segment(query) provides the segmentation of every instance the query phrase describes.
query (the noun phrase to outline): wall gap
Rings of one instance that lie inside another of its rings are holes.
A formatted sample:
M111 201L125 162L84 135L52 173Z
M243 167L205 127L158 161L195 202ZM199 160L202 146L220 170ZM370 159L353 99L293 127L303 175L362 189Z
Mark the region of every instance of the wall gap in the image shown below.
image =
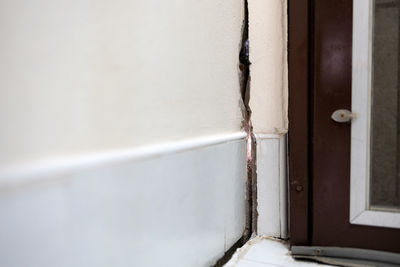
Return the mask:
M246 141L247 147L247 186L246 190L247 194L246 199L247 203L246 212L246 227L242 237L228 250L227 250L222 258L217 261L214 267L222 266L230 260L236 249L243 246L250 238L255 231L257 226L257 213L256 209L257 203L256 192L257 194L256 179L256 144L251 121L251 109L249 105L250 95L250 71L249 50L250 52L249 39L248 0L244 0L244 17L242 29L242 38L240 46L239 63L239 70L240 68L239 76L241 99L240 104L242 111L243 119L242 124L242 128L246 131L247 135Z
M249 59L250 48L249 39L249 22L248 1L244 0L244 20L242 32L242 40L239 58L240 64L241 95L243 104L243 127L247 133L247 202L247 219L245 236L250 237L252 233L256 231L257 227L257 212L256 208L257 206L256 160L256 140L254 136L251 118L252 111L249 104L250 98L250 83L251 79L250 72L250 67L251 63Z

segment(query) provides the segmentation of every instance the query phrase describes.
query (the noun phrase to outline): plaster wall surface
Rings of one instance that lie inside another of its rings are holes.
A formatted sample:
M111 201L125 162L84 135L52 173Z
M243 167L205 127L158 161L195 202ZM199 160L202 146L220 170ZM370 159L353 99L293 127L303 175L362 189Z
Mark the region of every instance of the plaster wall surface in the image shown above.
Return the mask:
M257 155L256 159L257 171L257 234L284 238L288 238L287 219L286 166L286 152L285 141L288 128L288 120L287 116L288 102L287 45L287 0L248 0L249 16L250 74L250 107L252 112L251 117L255 138Z
M191 1L185 0L163 1L149 0L143 1L41 0L34 3L24 0L0 1L0 120L2 127L0 134L0 190L3 237L3 258L9 266L20 266L20 261L36 262L38 266L53 266L68 259L77 266L86 266L90 263L121 266L127 263L145 263L147 253L162 255L168 245L168 261L175 266L210 266L242 235L245 227L246 140L241 128L241 115L238 64L244 10L242 1ZM255 133L283 133L287 130L286 31L286 2L279 0L249 0L251 81L250 103ZM157 146L162 143L168 143L172 146L161 156L156 148L149 157L136 157L136 152L151 145ZM178 141L187 140L192 146L196 137L223 135L219 141L201 141L201 146L182 149ZM135 243L137 236L152 237L148 243ZM159 266L158 258L153 257L147 266ZM271 211L275 202L269 201L265 207ZM204 251L193 250L191 244L195 244ZM125 244L133 245L127 252ZM172 228L177 235L170 236Z
M242 117L239 102L240 96L238 64L243 18L243 2L234 0L222 1L190 1L184 0L164 1L150 0L142 1L46 0L35 1L19 0L0 1L0 122L2 126L0 133L0 165L12 164L63 156L69 156L130 148L215 134L233 133L240 130Z
M245 233L246 221L246 135L241 128L242 121L238 58L240 49L244 11L243 1L135 0L96 1L92 0L5 0L0 2L0 172L0 266L211 266Z
M249 16L249 26L250 64L250 73L251 77L250 86L250 107L252 111L252 123L254 128L254 132L258 134L282 134L287 132L288 125L287 112L287 96L288 92L287 71L287 2L284 0L248 0Z

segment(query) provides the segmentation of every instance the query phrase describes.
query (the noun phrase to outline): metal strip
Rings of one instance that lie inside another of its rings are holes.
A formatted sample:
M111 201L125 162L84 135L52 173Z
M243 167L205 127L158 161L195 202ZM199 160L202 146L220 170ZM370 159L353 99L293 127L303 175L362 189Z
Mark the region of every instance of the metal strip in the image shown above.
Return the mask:
M388 252L364 249L352 248L330 247L324 247L314 246L310 247L304 246L291 246L291 253L294 258L312 260L323 263L344 266L400 266L400 254Z

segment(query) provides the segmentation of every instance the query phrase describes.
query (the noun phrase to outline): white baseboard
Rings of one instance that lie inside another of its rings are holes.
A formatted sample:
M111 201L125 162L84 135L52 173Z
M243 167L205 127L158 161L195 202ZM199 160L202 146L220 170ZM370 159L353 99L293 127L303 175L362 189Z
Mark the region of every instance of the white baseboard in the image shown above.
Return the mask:
M58 165L42 163L24 168L8 168L0 171L0 266L155 266L210 266L231 246L241 237L245 228L246 142L244 133L235 134L177 143L140 152L135 151L98 155L77 159L57 161Z
M262 134L256 134L257 170L257 210L258 214L257 227L257 234L283 238L288 238L287 217L287 192L286 169L286 135Z

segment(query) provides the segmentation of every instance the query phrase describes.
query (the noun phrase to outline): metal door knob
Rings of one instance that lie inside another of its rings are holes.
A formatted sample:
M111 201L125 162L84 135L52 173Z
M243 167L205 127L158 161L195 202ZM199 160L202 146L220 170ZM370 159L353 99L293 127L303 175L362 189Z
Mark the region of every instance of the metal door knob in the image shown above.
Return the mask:
M334 111L331 116L331 117L335 122L342 123L350 122L352 119L357 117L357 115L348 110L344 109L341 109Z

